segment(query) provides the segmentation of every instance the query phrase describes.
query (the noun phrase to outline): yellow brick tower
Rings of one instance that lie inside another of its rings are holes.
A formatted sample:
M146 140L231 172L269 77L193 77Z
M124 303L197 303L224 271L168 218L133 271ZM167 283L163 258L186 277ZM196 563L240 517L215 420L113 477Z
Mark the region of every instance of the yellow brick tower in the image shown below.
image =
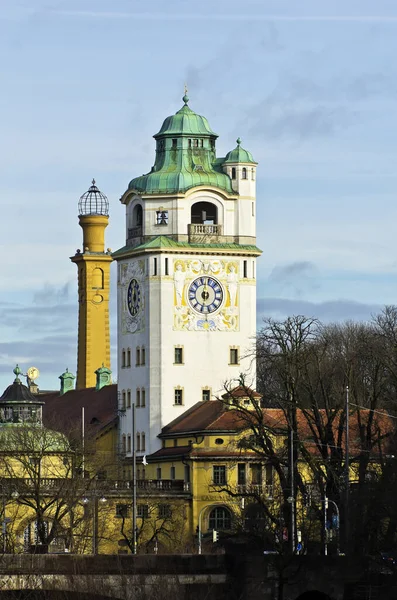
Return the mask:
M109 204L107 198L96 186L94 179L90 188L79 200L79 223L83 230L83 251L77 250L75 256L71 257L71 261L77 264L78 272L78 294L79 308L77 376L76 388L80 389L95 386L96 380L95 370L103 366L110 368L110 338L109 315L110 269L112 259L109 248L105 253L105 229L108 224L109 216Z

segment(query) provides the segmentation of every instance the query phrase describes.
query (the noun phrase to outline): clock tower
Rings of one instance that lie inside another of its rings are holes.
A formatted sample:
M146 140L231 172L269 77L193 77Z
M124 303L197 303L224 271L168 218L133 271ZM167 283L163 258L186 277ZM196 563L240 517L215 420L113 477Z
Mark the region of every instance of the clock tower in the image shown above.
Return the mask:
M223 384L246 373L248 385L255 385L254 337L256 330L256 258L261 254L256 245L256 163L250 153L242 148L241 142L223 158L216 157L216 135L205 118L195 113L188 105L189 99L185 94L182 108L174 115L167 117L156 136L156 161L148 174L133 178L121 199L126 208L126 244L112 255L118 263L118 380L121 415L121 447L126 456L132 456L132 402L136 408L136 451L142 454L155 452L161 446L157 437L161 429L199 401L210 400L223 393Z

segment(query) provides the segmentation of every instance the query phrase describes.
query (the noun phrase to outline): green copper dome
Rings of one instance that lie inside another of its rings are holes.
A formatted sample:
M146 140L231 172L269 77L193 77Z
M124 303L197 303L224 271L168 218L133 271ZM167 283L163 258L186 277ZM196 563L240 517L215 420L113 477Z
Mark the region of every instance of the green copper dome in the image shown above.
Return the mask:
M237 195L233 190L230 177L223 171L221 162L216 159L215 146L217 135L211 129L206 118L194 113L187 104L189 99L185 94L183 100L185 105L174 115L166 118L160 130L154 137L156 141L156 156L155 163L150 172L134 179L129 184L128 189L144 194L168 194L183 193L192 188L200 186L209 186L218 188L232 195Z
M232 163L248 163L257 164L253 158L251 153L241 147L241 140L239 137L237 140L237 144L236 148L231 151L227 154L223 164Z
M184 106L174 115L170 116L165 119L159 132L153 137L156 139L161 136L166 135L208 136L218 138L217 134L212 131L206 118L195 113L188 105L189 99L186 94L183 98Z

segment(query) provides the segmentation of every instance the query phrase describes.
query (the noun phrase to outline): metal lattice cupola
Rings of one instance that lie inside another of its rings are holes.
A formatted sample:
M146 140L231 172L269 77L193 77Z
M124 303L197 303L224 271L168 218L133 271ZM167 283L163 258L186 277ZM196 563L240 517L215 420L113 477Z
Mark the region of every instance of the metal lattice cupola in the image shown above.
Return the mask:
M88 190L80 197L78 206L79 210L79 215L98 215L109 216L109 204L108 199L98 188L95 184L95 179L93 179L92 184Z

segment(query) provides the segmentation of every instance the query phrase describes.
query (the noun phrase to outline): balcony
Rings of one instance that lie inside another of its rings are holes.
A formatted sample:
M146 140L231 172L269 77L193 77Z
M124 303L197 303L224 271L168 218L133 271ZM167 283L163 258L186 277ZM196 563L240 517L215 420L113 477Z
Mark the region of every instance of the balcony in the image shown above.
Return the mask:
M127 243L128 246L135 246L141 243L142 236L143 232L142 226L137 226L132 228L128 228L128 232Z
M200 224L188 224L188 230L189 242L203 243L214 242L219 242L222 235L222 225L218 224Z

